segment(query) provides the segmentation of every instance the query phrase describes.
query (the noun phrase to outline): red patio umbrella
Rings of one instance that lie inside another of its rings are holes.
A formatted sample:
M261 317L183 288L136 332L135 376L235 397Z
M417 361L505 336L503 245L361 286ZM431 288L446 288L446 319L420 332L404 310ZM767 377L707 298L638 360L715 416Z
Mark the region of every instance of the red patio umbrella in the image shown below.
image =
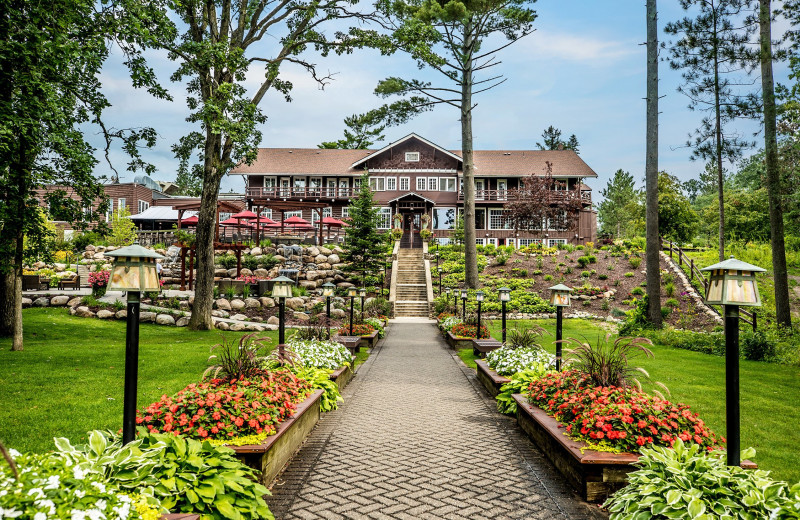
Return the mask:
M199 220L197 216L195 215L181 220L181 225L197 225Z
M239 221L231 217L225 220L220 222L220 225L227 226L236 226L241 225Z
M283 223L287 225L294 226L311 226L310 222L300 217L296 216L292 216L284 220Z
M247 210L240 212L231 216L231 218L236 219L253 219L257 218L257 215L251 211Z

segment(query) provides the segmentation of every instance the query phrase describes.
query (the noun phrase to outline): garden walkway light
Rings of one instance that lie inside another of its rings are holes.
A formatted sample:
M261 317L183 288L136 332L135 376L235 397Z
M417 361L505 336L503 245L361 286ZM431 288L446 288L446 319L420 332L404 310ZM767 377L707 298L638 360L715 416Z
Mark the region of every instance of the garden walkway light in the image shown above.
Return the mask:
M280 276L272 280L274 283L272 291L272 297L278 299L279 303L279 340L278 338L279 357L282 361L284 358L285 332L285 299L293 296L292 286L294 285L294 280L284 276Z
M484 299L484 292L480 290L476 292L476 300L478 305L477 310L477 323L476 338L480 340L481 320L481 306Z
M549 288L551 292L550 304L556 307L556 370L560 370L562 361L562 345L563 313L563 307L570 307L570 298L571 288L563 284L559 284Z
M359 293L361 305L360 310L360 320L363 324L364 318L364 307L366 295L367 293L366 288L361 288L359 289Z
M740 466L740 424L739 359L739 306L760 307L761 301L754 273L765 272L765 269L731 258L700 270L711 274L705 299L706 304L724 305L726 347L725 353L726 363L726 412L727 462L729 466Z
M462 307L462 319L466 319L466 311L465 309L468 293L467 289L462 289L461 291Z
M156 261L165 257L137 244L133 244L105 254L116 259L107 289L127 291L127 311L123 422L123 445L133 441L135 436L136 405L138 378L139 320L141 292L160 292L160 284L157 271Z
M438 267L437 265L438 277L439 281L438 282L439 293L441 294L442 286L442 274L443 270L442 267Z
M330 282L326 282L322 287L322 294L326 299L326 312L328 332L328 339L330 339L330 322L331 318L330 303L331 297L333 296L334 292L336 286Z
M502 308L502 342L505 343L506 341L506 306L508 301L510 301L510 295L511 289L506 287L502 287L498 289L498 290Z
M350 336L354 335L353 334L353 302L359 291L354 287L349 287L348 290L348 295L350 298Z

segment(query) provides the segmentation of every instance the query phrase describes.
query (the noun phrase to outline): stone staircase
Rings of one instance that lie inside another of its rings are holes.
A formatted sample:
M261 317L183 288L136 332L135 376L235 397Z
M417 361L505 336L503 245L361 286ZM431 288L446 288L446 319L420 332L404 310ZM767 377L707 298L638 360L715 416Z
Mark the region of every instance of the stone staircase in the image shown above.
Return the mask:
M398 252L398 268L396 288L395 315L399 317L429 317L429 303L427 299L427 289L425 269L421 249L400 248Z

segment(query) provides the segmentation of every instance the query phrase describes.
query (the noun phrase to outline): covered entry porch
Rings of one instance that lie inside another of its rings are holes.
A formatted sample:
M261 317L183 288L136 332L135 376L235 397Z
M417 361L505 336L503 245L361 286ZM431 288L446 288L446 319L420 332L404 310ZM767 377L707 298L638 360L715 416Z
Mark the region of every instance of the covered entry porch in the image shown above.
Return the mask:
M420 231L426 228L430 230L430 214L435 205L435 202L417 193L412 191L388 201L394 220L396 226L399 224L403 231L403 236L400 243L400 248L422 248L422 240L420 236ZM399 219L395 215L400 215Z

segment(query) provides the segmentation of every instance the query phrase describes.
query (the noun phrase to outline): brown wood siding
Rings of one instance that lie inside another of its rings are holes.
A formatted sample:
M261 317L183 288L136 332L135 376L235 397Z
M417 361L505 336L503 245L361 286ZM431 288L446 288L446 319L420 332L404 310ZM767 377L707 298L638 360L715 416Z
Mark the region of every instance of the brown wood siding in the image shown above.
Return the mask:
M402 169L417 169L421 170L440 169L449 169L456 170L459 162L414 137L404 142L367 161L366 166L369 169L387 169L391 168ZM419 152L419 162L405 162L405 152Z

